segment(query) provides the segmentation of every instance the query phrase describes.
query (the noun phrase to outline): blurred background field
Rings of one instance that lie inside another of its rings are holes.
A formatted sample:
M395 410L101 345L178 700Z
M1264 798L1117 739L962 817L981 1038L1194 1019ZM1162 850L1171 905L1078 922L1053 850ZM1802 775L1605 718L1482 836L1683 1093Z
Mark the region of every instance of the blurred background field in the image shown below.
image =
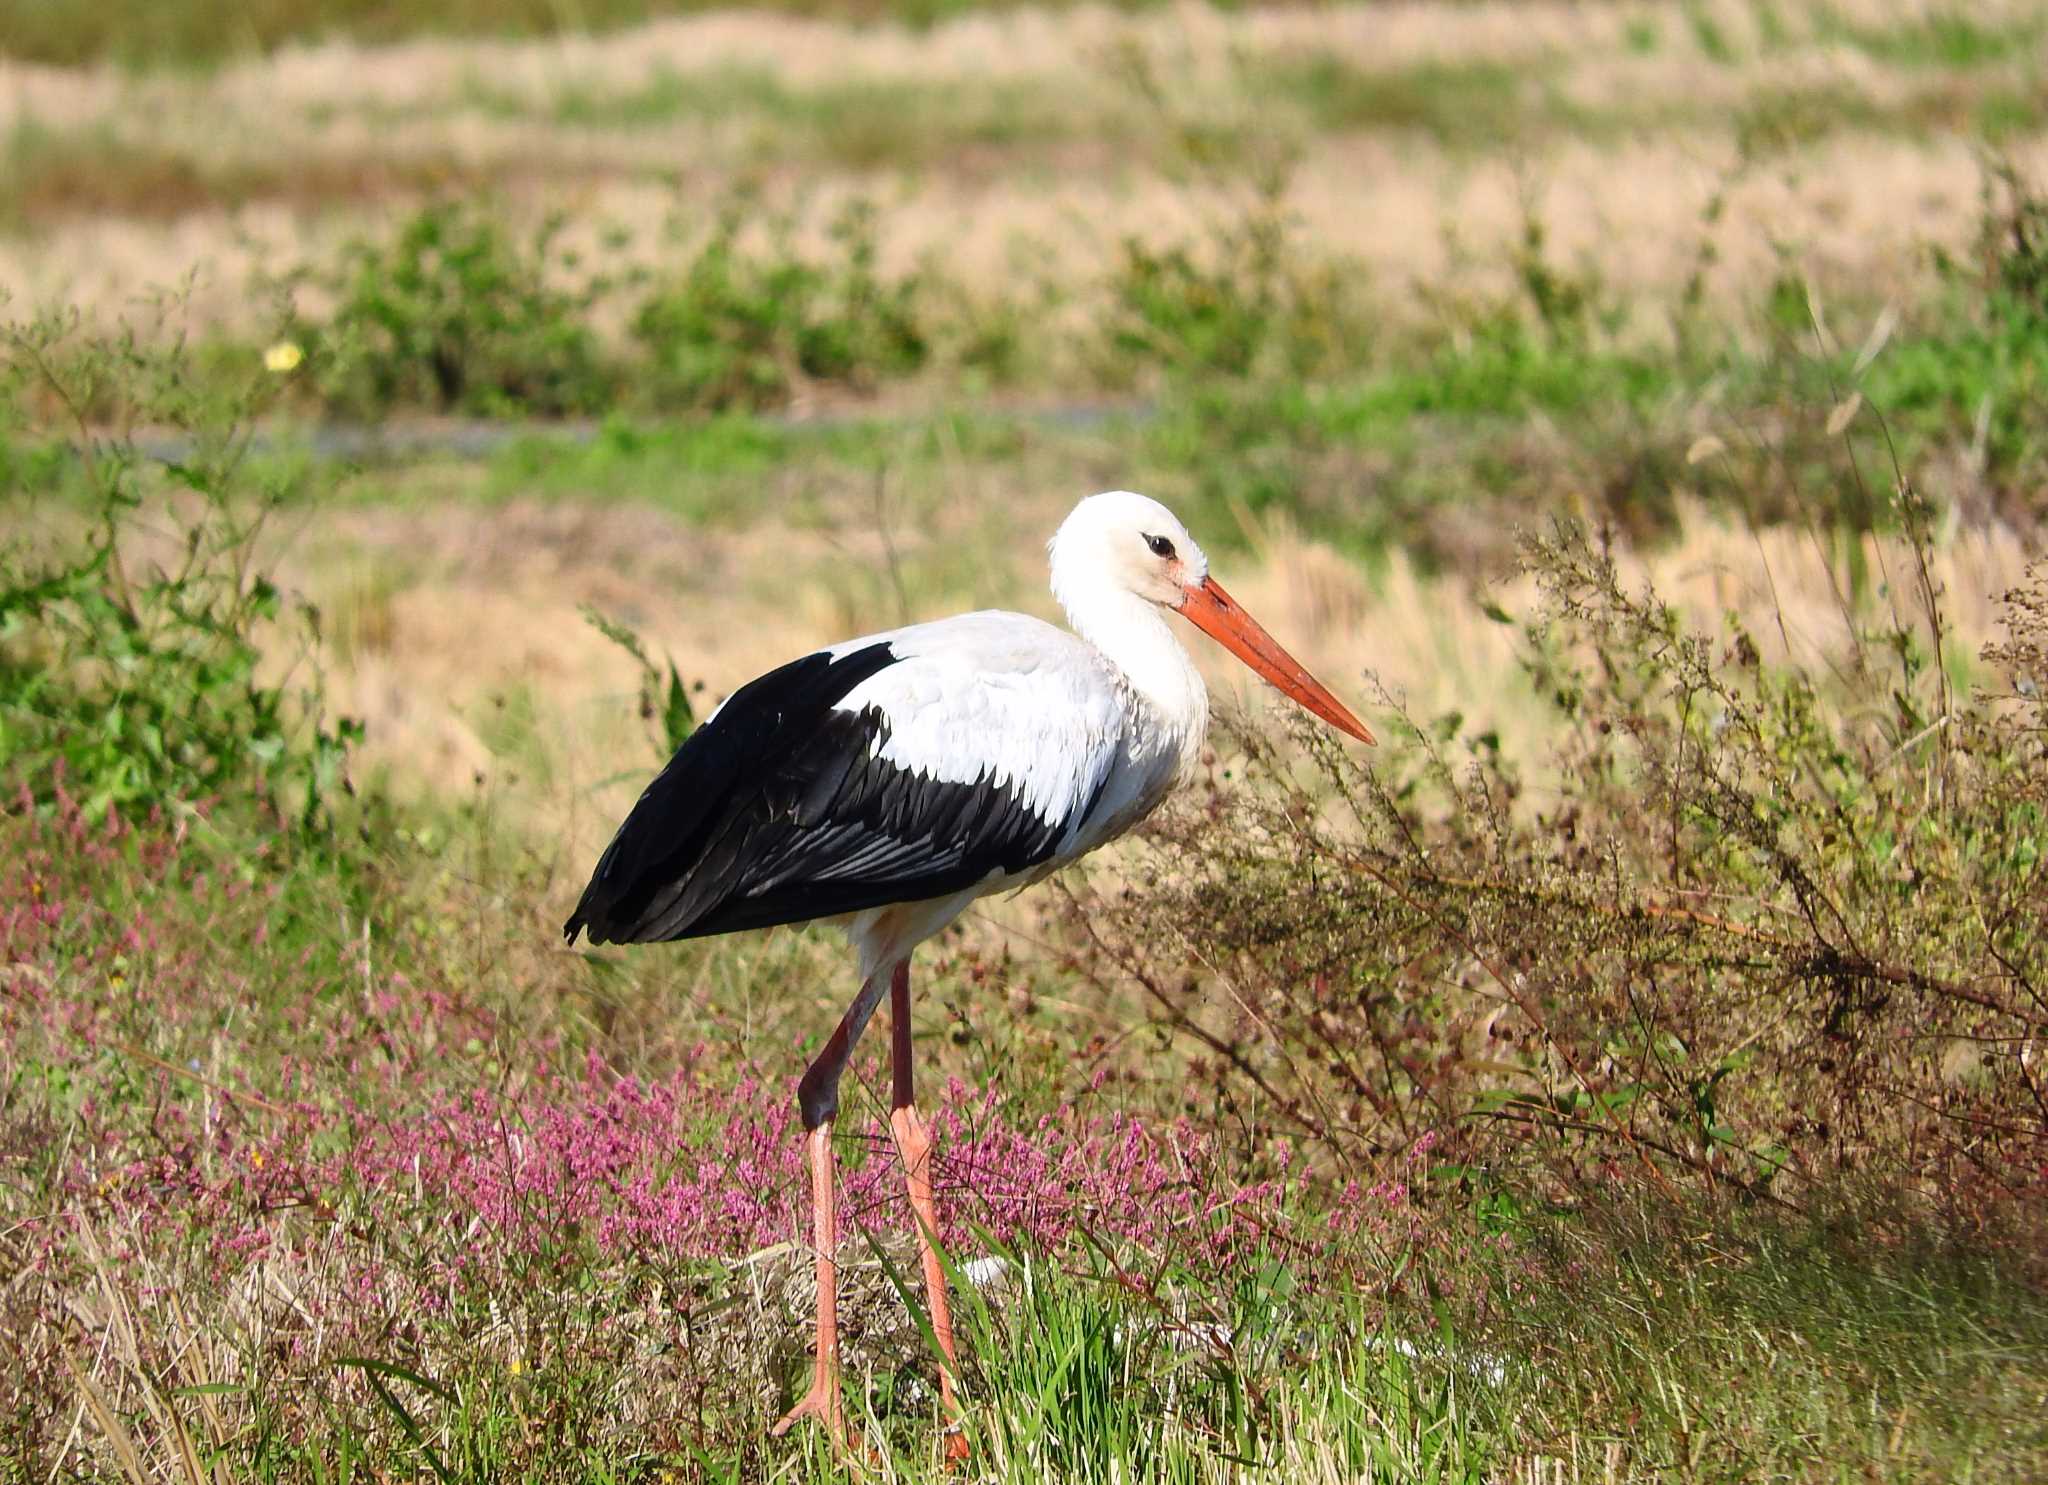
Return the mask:
M972 1307L973 1472L1000 1479L2036 1479L2048 1452L2041 1218L2047 1173L2040 540L2048 419L2048 10L2029 4L1405 4L1250 7L791 4L744 11L633 4L0 4L0 500L0 1035L0 1328L23 1339L0 1389L1 1479L806 1479L834 1462L760 1436L803 1366L788 1089L850 989L836 945L808 933L572 955L554 935L597 849L668 746L733 685L822 641L983 605L1047 614L1042 542L1079 495L1130 486L1175 507L1236 593L1383 733L1376 754L1339 757L1221 669L1211 775L1159 825L1048 890L993 905L929 953L918 1012ZM892 1284L908 1235L886 1200L861 1196L852 1364L883 1474L933 1475L931 1361ZM858 1191L878 1187L869 1090L845 1125Z

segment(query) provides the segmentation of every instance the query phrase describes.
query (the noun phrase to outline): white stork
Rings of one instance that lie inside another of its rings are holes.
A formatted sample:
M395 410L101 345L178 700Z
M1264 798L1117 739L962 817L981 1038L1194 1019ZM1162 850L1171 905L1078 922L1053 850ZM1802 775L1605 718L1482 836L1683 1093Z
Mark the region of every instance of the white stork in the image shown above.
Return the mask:
M666 941L824 918L842 926L859 958L862 988L797 1086L813 1197L817 1337L811 1390L774 1427L778 1436L807 1414L845 1441L837 1352L834 1172L830 1135L842 1073L886 986L890 990L893 1036L892 1131L905 1167L932 1327L944 1354L942 1402L954 1417L954 1343L931 1188L929 1135L912 1099L908 967L912 949L953 922L975 899L1035 882L1133 827L1196 768L1207 726L1207 691L1164 616L1177 610L1310 712L1368 744L1371 733L1222 590L1183 524L1155 500L1114 491L1081 500L1050 541L1051 586L1075 633L1017 613L984 611L846 641L794 661L739 688L691 735L644 792L604 853L564 931L596 944Z

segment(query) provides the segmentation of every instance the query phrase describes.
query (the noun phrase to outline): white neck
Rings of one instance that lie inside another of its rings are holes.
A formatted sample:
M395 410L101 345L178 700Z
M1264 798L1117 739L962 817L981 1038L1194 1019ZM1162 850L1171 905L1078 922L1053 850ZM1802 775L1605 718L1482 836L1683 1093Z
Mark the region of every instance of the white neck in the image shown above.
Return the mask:
M1206 686L1158 606L1124 589L1093 584L1063 591L1057 584L1055 590L1075 632L1095 647L1118 670L1151 711L1160 735L1155 740L1168 751L1179 753L1182 775L1190 773L1198 762L1206 732L1208 709Z

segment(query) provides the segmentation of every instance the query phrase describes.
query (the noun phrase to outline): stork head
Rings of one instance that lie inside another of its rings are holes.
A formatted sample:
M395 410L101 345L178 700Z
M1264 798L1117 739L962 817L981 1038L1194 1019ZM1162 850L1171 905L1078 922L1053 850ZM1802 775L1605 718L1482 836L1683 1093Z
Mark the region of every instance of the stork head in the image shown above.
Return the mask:
M1128 592L1164 608L1180 608L1189 589L1207 579L1207 558L1176 516L1159 502L1134 492L1116 491L1093 495L1081 501L1061 525L1049 544L1054 592L1071 608L1068 596L1086 589Z
M1071 615L1081 610L1093 594L1124 593L1182 614L1288 696L1335 727L1370 744L1373 735L1210 577L1207 557L1177 517L1159 502L1132 492L1115 490L1083 499L1061 525L1049 544L1054 594Z

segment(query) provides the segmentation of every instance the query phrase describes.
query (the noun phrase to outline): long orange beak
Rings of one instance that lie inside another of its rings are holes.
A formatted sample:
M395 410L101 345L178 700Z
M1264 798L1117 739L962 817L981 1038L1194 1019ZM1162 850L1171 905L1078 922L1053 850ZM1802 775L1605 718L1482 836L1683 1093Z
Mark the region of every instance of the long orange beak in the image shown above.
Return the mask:
M1371 732L1222 589L1213 578L1206 578L1198 585L1187 589L1179 611L1291 699L1330 724L1372 746L1376 741Z

